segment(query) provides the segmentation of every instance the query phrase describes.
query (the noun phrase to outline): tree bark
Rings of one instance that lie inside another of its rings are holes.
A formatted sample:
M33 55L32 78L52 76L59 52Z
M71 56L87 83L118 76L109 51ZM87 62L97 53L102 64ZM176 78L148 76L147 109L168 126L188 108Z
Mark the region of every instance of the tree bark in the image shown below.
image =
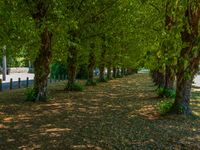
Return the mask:
M172 108L171 112L175 113L179 113L187 115L191 115L192 114L192 110L190 108L190 97L192 81L194 77L198 70L198 68L200 61L200 51L197 44L196 40L199 36L199 30L200 10L200 2L197 2L196 9L192 9L191 3L188 4L188 7L185 13L185 17L188 21L184 21L183 29L181 33L182 41L184 43L188 45L186 47L182 48L178 62L177 81L176 96L174 104ZM195 46L196 47L198 48L196 52L196 55L193 51Z
M177 114L191 115L192 114L192 110L190 108L190 99L192 83L194 76L197 73L200 60L200 51L198 57L192 56L194 57L189 58L190 60L189 65L186 70L182 60L184 59L179 59L178 64L179 68L176 76L177 76L176 95L175 101L172 108L171 112ZM185 53L191 51L191 47L185 47L187 48L183 48L181 53L181 57L185 59L189 55L185 55Z
M128 70L129 69L125 68L125 76L129 75L128 74Z
M31 15L35 22L36 29L39 31L40 31L42 30L42 33L40 35L41 43L39 51L37 56L33 63L34 67L35 75L33 91L34 93L33 101L43 101L47 100L47 88L48 76L50 72L50 68L49 66L51 62L52 56L51 47L51 43L53 34L49 31L48 27L45 27L43 31L42 26L44 22L44 18L47 17L48 13L48 4L44 1L35 1L34 4L36 5L33 5L29 2L31 1L26 1L26 2L29 7L31 14Z
M104 45L101 53L100 63L99 70L100 70L99 79L100 82L104 82L105 80L104 74L105 64L105 60L106 50Z
M121 68L117 67L117 77L120 77L120 69Z
M99 79L100 82L103 81L101 82L105 81L104 74L104 68L105 70L104 64L101 64L99 70L100 70Z
M95 54L93 50L91 50L89 56L88 68L87 66L88 70L88 77L87 82L88 84L92 84L95 83L94 78L94 73L93 73L96 61L96 59Z
M166 66L165 75L165 83L164 88L167 89L174 89L174 85L175 77L172 71L171 70L170 66Z
M122 77L125 76L125 68L123 67L121 71L121 75Z
M48 32L48 28L45 28L45 29L41 35L41 47L39 51L39 53L34 62L35 77L34 82L34 91L36 95L36 101L45 101L47 98L47 90L48 76L50 72L50 68L49 66L51 62L52 55L51 48L51 44L52 34L49 30Z
M77 55L78 53L76 47L72 46L70 48L69 46L68 53L68 79L67 90L69 91L73 91L73 87L74 87L76 81L77 65Z
M6 81L7 69L7 65L6 52L6 46L4 46L3 49L3 58L2 62L3 68L2 67L3 71L2 69L2 75L3 81Z
M156 83L160 89L161 88L164 87L165 82L165 78L164 73L160 72L157 72L157 82Z
M164 73L163 73L158 70L154 70L153 72L152 70L152 74L153 82L156 83L154 84L158 86L158 88L164 87L165 83L165 78Z
M116 78L117 74L116 76L116 67L113 67L113 78Z
M164 89L174 89L175 74L172 71L173 67L174 68L171 64L167 64L165 67L165 82ZM173 17L169 15L171 13L172 9L170 1L167 1L166 7L165 26L167 31L169 32L171 31L174 24ZM162 47L166 50L163 52L167 53L169 48L167 50L166 47Z
M66 90L71 91L75 90L74 89L74 86L76 82L77 67L78 61L78 49L76 45L72 44L68 49L68 56L67 60L68 68L68 78L67 76L68 81L67 85ZM71 43L72 42L77 44L79 43L78 40L80 35L78 30L72 29L68 31L68 33L70 36Z
M111 64L108 64L107 69L107 79L110 80L111 80L111 75L112 77L111 72Z
M181 114L190 115L192 114L192 110L191 110L189 105L190 103L190 96L192 83L192 79L188 80L184 79L184 73L182 72L183 73L178 73L177 75L177 79L176 94L175 103L173 104L172 111L170 112L177 114Z
M127 70L127 74L130 75L136 73L137 73L137 69L128 68Z

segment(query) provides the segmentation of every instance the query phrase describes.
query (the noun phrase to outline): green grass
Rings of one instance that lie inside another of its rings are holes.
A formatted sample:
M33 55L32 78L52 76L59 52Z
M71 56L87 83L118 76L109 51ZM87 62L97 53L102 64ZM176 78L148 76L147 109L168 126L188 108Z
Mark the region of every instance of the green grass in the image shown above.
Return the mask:
M110 81L107 83L100 83L94 87L86 87L85 92L68 92L64 91L66 83L62 82L50 85L49 90L49 101L45 103L44 102L38 103L25 102L24 89L17 90L0 93L0 149L50 149L99 150L111 150L115 149L119 150L148 149L199 149L200 141L200 104L200 93L199 89L194 89L192 99L192 108L197 117L171 116L160 116L156 109L157 103L163 100L158 98L150 78L146 75L138 74Z

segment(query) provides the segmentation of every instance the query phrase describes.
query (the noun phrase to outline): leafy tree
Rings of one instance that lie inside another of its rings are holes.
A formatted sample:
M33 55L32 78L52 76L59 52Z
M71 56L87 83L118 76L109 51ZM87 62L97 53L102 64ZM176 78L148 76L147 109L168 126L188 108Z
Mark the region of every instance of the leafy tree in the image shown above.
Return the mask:
M22 25L20 25L24 28L22 33L18 34L20 35L24 35L23 42L23 46L24 45L26 49L30 49L28 52L33 61L35 74L34 87L33 89L36 96L35 97L34 101L39 101L48 99L47 98L47 86L48 78L50 71L50 64L52 60L52 42L53 32L57 26L56 21L58 21L58 18L62 16L59 11L63 7L58 7L61 6L61 2L50 0L40 0L36 1L30 0L22 0L17 2L17 5L15 13L19 15L21 23L22 22L27 22L26 24ZM58 8L60 9L55 9Z
M191 112L190 105L190 99L191 87L194 76L197 73L200 60L199 38L200 36L199 32L200 12L200 1L196 0L187 0L186 3L179 1L179 5L183 7L179 7L179 11L183 13L181 13L180 27L181 25L180 35L181 33L182 46L177 64L177 75L176 73L177 78L176 95L175 102L172 109L172 112L185 114L186 115L190 115L192 111Z

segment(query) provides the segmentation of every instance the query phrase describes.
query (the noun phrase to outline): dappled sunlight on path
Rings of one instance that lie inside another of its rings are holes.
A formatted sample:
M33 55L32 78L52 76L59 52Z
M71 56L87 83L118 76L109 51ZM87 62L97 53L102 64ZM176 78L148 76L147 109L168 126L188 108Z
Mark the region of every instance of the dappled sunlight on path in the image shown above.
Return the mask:
M94 87L87 87L84 92L64 92L65 83L60 83L55 87L50 87L50 101L43 103L23 103L22 91L13 91L13 95L9 95L9 100L7 101L0 99L0 149L70 149L85 150L130 149L160 149L173 147L176 148L197 149L199 145L199 119L191 119L171 117L165 118L160 116L156 110L156 105L161 99L157 98L154 87L149 76L145 74L138 74L111 81L107 83L101 83ZM197 92L193 99L194 109L197 109L199 101Z

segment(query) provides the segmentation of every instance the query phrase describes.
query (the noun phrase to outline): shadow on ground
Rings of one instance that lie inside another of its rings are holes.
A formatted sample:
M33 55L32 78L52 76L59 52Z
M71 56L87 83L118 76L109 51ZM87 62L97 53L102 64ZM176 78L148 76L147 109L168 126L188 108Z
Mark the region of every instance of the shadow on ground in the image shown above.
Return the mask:
M120 79L114 80L107 83L102 83L95 87L89 87L83 92L77 92L67 93L63 91L65 83L60 83L55 87L50 87L50 100L46 103L24 103L24 90L19 90L0 94L0 149L51 149L98 150L104 150L149 149L200 149L200 120L198 117L194 118L187 118L180 116L161 117L156 110L156 104L162 99L158 99L154 91L155 89L148 75L143 74L139 74ZM199 91L194 91L192 101L194 111L199 109Z

